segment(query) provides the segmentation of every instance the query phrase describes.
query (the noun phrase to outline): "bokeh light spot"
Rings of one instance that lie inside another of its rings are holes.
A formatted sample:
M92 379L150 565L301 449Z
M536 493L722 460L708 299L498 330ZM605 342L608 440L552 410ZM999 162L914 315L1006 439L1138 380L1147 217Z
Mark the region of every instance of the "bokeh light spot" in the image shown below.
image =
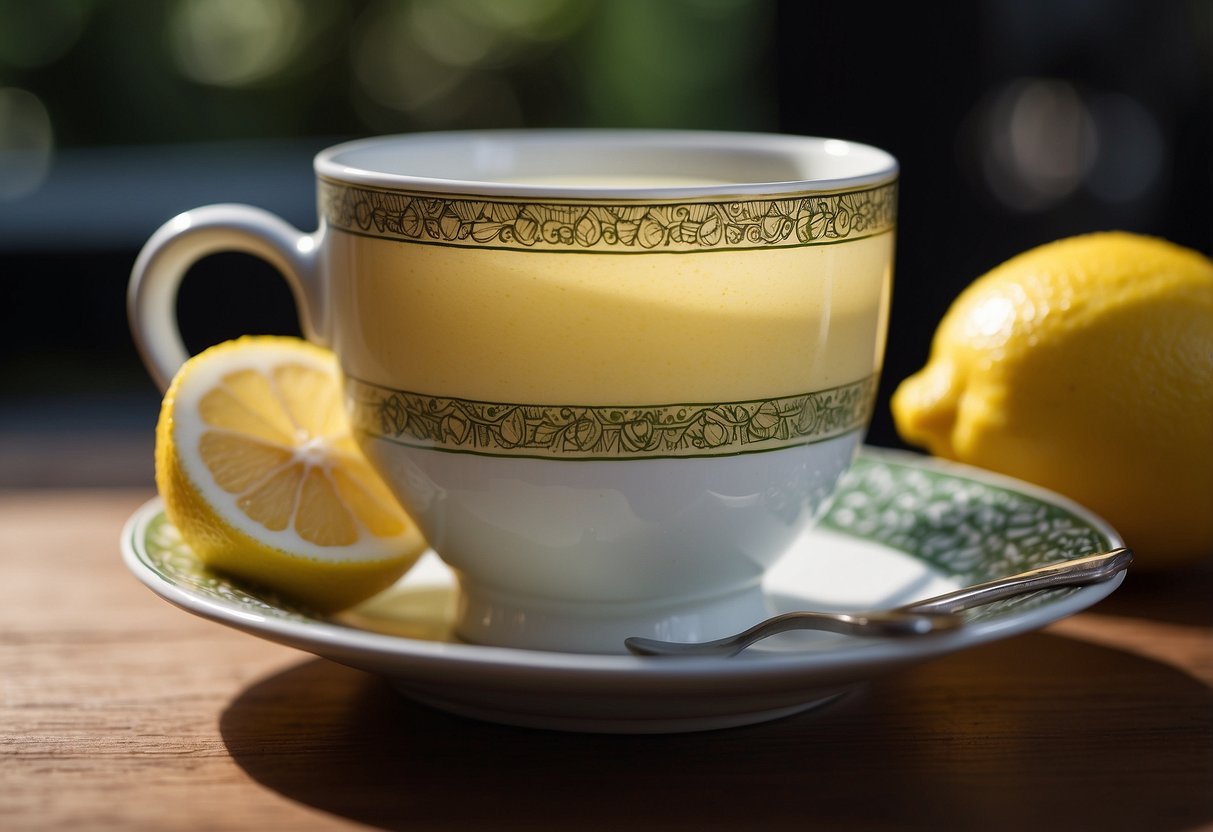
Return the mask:
M382 106L407 112L417 110L442 99L453 91L464 77L464 71L438 59L420 44L414 35L412 19L407 7L396 3L381 3L366 12L360 22L353 46L354 71L359 84L374 101Z
M1092 166L1098 150L1098 138L1092 118L1082 97L1070 83L1058 80L1037 78L1021 78L1005 87L980 107L976 115L975 153L987 188L996 199L1012 210L1027 212L1044 210L1065 200L1078 190Z
M476 66L501 50L507 43L502 31L484 23L484 19L459 13L459 5L439 0L417 0L409 6L408 23L417 43L442 63L460 67Z
M1000 203L1011 210L1025 213L1046 211L1082 194L1110 204L1127 204L1147 198L1160 188L1169 163L1167 139L1157 117L1139 100L1124 93L1083 89L1060 79L1020 78L985 99L974 111L960 137L962 153L975 162L985 189Z
M179 0L170 17L169 35L176 63L182 73L196 82L223 87L238 87L262 81L282 71L297 55L303 40L304 10L298 0Z
M12 201L37 191L49 172L53 154L53 133L51 119L42 101L32 93L18 88L0 88L0 201Z

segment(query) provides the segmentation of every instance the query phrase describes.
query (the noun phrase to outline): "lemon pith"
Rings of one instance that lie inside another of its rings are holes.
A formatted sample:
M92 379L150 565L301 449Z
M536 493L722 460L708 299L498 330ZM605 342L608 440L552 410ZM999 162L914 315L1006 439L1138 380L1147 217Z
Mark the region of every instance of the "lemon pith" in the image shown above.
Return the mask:
M156 480L168 517L201 560L209 566L262 585L322 612L347 607L389 586L414 563L426 546L418 530L367 462L350 435L341 400L340 378L333 354L295 338L250 337L215 346L190 360L177 374L163 400L156 438Z
M978 279L959 295L937 330L926 366L903 382L892 398L893 419L902 438L935 454L1006 473L1060 491L1104 516L1137 552L1139 565L1160 567L1213 553L1213 264L1203 255L1161 240L1116 231L1065 239L1024 252Z

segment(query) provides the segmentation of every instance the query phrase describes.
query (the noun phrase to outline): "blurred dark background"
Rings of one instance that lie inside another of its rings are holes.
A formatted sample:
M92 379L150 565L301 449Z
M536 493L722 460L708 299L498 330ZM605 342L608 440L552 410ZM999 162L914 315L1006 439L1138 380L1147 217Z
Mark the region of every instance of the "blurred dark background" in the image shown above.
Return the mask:
M180 211L210 202L241 201L271 209L303 229L315 228L310 156L335 141L369 134L439 129L526 126L670 127L778 131L855 139L890 149L903 163L898 258L889 354L870 443L899 446L887 408L893 387L924 362L935 325L959 290L984 271L1023 249L1069 234L1113 228L1159 235L1208 253L1213 245L1213 9L1210 0L988 0L950 4L854 4L756 0L0 0L0 486L151 484L152 433L160 396L140 366L125 322L125 286L137 249L156 227ZM290 296L268 265L241 255L221 255L197 265L182 288L183 330L192 349L246 332L298 332Z

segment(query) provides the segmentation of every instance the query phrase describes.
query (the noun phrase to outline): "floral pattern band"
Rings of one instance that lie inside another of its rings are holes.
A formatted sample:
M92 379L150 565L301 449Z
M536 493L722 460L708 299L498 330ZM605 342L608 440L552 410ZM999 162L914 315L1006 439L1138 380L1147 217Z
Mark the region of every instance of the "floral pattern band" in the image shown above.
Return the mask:
M757 452L814 443L862 429L871 418L877 387L876 375L840 387L791 396L730 403L623 406L532 405L493 403L401 391L355 379L347 381L346 394L351 401L354 427L369 436L409 446L472 454L567 459L627 459L718 456Z
M319 208L327 226L360 235L396 241L462 247L480 247L538 251L634 253L677 252L795 247L828 244L869 237L892 231L896 221L897 183L892 182L839 193L804 193L775 198L738 197L725 200L635 202L622 200L604 203L540 198L523 202L497 198L385 190L323 179L319 181Z

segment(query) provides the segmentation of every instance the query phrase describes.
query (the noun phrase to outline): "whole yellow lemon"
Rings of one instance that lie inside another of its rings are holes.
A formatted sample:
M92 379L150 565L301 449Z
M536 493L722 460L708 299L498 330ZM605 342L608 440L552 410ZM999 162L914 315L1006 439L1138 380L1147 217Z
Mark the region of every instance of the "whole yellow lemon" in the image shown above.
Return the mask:
M893 419L902 438L937 455L1008 474L1062 493L1100 514L1122 534L1144 568L1168 567L1213 553L1213 262L1201 254L1160 239L1109 231L1064 239L1024 252L979 278L956 299L936 331L927 365L900 385L892 398Z

